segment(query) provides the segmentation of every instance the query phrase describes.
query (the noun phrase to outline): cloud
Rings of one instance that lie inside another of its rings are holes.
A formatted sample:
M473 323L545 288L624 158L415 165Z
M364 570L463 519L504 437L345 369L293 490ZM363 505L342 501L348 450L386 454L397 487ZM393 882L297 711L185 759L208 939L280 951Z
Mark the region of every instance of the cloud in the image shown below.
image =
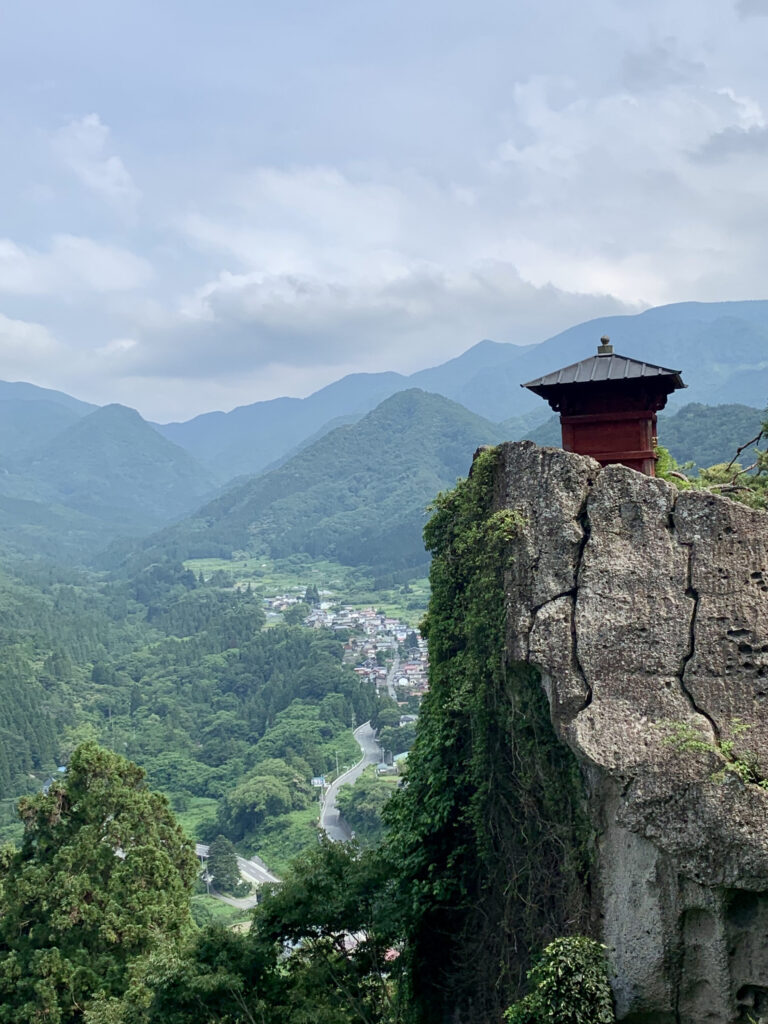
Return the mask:
M135 290L144 286L152 279L152 268L147 261L122 248L97 242L91 239L69 235L58 235L53 238L47 251L24 248L9 239L0 239L0 292L24 295L52 295L68 297L75 293L89 292L104 293Z
M513 265L488 262L465 271L446 273L438 267L414 267L390 279L364 281L304 275L225 274L205 287L185 309L167 322L148 325L138 343L118 352L122 369L126 374L219 379L279 366L296 371L305 366L412 371L454 356L482 337L531 343L574 323L598 315L636 311L609 296L571 295L549 285L538 288L522 280Z
M759 211L768 204L768 186L757 145L751 163L738 178L701 156L747 134L756 143L766 121L759 101L731 88L715 87L694 78L638 94L621 88L590 96L574 91L568 103L554 101L552 80L539 76L517 86L514 95L517 118L528 130L530 141L521 143L511 140L500 145L496 167L500 182L525 200L518 208L514 246L521 274L536 284L548 279L567 291L609 292L626 301L642 299L653 304L698 298L703 300L742 297L763 293L761 271L765 241Z
M0 379L11 380L18 378L38 381L45 377L51 366L66 355L67 349L41 324L12 319L0 314Z
M128 210L133 209L141 197L141 193L121 159L116 155L110 153L110 128L100 120L99 114L93 113L79 119L73 120L56 132L53 138L53 148L59 158L85 187L116 205Z
M621 64L621 80L626 89L631 93L641 93L689 83L693 80L704 80L706 76L706 67L703 62L690 60L678 53L674 39L668 39L663 42L655 41L642 48L631 48L624 54Z
M737 0L736 5L737 12L743 17L768 17L768 0Z

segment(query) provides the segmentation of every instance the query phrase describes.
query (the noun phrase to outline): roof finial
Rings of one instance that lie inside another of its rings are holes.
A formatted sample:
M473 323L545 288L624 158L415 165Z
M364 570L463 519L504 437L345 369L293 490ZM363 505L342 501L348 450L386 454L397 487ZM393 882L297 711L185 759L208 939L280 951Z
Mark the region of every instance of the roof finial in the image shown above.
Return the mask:
M597 349L598 355L609 355L613 354L613 347L610 343L610 338L605 335L600 338L600 344Z

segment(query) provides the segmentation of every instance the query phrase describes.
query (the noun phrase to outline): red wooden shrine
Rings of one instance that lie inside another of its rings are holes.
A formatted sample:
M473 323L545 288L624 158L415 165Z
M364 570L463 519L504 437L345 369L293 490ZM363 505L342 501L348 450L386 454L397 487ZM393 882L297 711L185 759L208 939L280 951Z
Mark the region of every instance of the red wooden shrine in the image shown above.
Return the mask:
M563 448L568 451L591 456L603 465L619 463L651 476L655 475L656 413L665 407L669 393L685 387L680 372L615 354L608 338L603 336L596 355L522 385L547 400L552 409L560 413Z

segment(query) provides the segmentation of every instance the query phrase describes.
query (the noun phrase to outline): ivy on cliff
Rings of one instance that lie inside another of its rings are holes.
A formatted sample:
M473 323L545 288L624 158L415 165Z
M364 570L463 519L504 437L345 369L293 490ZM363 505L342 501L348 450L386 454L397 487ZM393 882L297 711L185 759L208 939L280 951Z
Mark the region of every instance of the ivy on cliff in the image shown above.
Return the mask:
M413 1019L421 1024L460 1020L465 1024L496 1019L523 988L532 955L558 936L585 932L590 833L585 814L580 774L573 755L555 736L536 669L524 664L510 664L506 656L505 566L526 523L520 515L493 502L498 450L489 449L477 456L470 477L437 498L424 542L433 553L430 608L422 627L430 646L430 689L422 706L419 732L409 760L408 786L394 797L384 812L391 830L389 848L401 880L405 922L405 946Z

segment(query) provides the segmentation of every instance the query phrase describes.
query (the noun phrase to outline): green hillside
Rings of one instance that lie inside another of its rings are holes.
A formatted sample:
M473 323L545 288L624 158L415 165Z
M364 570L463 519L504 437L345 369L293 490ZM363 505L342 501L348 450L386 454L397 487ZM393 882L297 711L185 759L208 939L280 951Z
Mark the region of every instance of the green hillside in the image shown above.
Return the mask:
M133 410L119 405L108 405L72 421L32 451L15 451L5 458L5 473L0 474L0 494L4 494L9 516L0 526L0 544L26 552L35 551L36 536L44 553L61 558L81 558L97 551L118 535L140 536L192 509L215 490L211 477L189 454L160 435ZM37 402L13 403L36 413L53 408L66 417L74 415L61 406ZM10 403L0 402L0 428L3 422L3 411ZM52 417L45 420L46 431L53 424ZM23 507L19 501L33 503Z
M426 561L421 535L425 519L425 510L438 491L454 484L457 477L467 472L473 451L480 445L504 439L502 429L443 397L412 389L392 396L359 422L332 431L279 468L241 484L179 524L156 535L143 553L144 560L167 554L175 558L227 556L234 550L263 551L276 558L299 552L355 565L367 565L386 572L423 565Z
M708 406L692 403L674 413L660 416L658 421L659 441L680 464L691 461L699 468L729 461L736 456L737 449L756 436L766 414L759 409L739 404ZM750 464L754 460L749 451L742 456L742 464Z
M768 403L768 302L764 301L708 303L680 303L656 307L635 315L605 317L581 323L537 344L520 345L484 340L445 363L405 376L391 372L349 375L303 399L282 398L240 407L229 412L208 413L183 423L172 423L157 427L164 435L185 448L222 482L242 473L261 472L285 457L336 417L361 417L390 395L414 387L445 396L486 419L531 427L525 416L540 416L541 400L520 386L523 382L591 355L601 334L612 336L617 352L681 370L688 389L669 402L672 413L688 402L715 404L738 403L761 407Z

